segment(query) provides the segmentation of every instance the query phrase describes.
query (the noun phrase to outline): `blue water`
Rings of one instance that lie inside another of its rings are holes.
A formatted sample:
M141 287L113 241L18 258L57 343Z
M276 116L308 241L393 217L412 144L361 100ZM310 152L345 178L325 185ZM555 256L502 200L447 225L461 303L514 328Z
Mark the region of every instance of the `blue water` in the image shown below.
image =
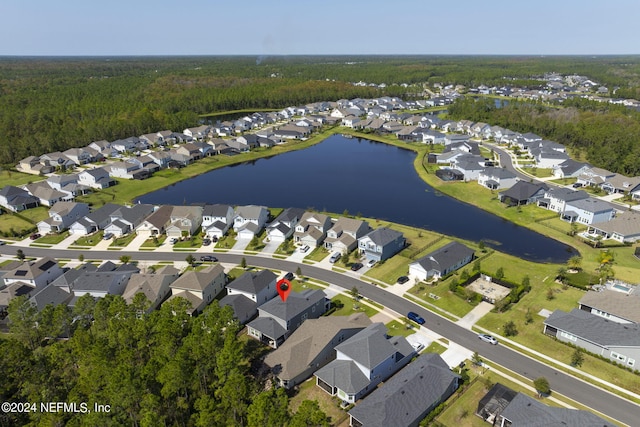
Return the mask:
M413 166L414 152L367 140L334 135L322 142L309 148L220 169L183 181L141 197L140 202L158 204L223 203L234 205L255 204L276 207L292 207L309 208L338 213L347 212L423 228L473 241L483 240L490 246L512 255L534 261L564 263L575 251L566 245L438 192L421 180Z

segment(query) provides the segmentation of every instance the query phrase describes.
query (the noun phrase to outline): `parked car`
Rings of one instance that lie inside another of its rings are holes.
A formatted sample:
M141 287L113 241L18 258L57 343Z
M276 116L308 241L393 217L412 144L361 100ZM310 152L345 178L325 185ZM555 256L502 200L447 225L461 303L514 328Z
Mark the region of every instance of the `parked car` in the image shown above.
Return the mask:
M367 264L368 267L372 267L377 261L373 259L372 259L368 261Z
M307 245L303 245L305 246L300 247L300 249L299 249L301 253L307 253L305 252L309 251L310 247Z
M341 254L340 252L336 252L332 254L330 259L329 260L330 263L334 263L340 259L341 258Z
M488 334L482 334L478 335L478 338L486 342L491 344L496 345L498 344L498 340L494 337Z
M219 260L215 257L210 255L204 255L200 257L200 261L205 262L216 262Z
M363 266L363 264L359 262L356 262L351 265L351 269L352 271L356 271L360 270Z
M170 241L171 244L174 244L178 242L178 238L171 238Z
M414 312L408 312L407 317L409 319L421 325L422 325L425 323L425 319L421 317L421 316Z
M572 184L572 187L575 188L579 188L583 186L583 184L579 183L575 182L577 183Z
M397 279L397 283L402 284L407 283L409 281L409 277L407 276L401 276Z
M41 237L42 236L38 233L33 233L35 234L30 235L30 238L31 240L35 240Z
M207 246L211 244L212 241L208 238L203 239L203 243L202 241L203 246Z
M285 274L283 278L289 281L295 280L294 279L295 277L293 273L291 272L289 272Z
M0 246L2 246L6 244L6 242L4 241L0 241Z

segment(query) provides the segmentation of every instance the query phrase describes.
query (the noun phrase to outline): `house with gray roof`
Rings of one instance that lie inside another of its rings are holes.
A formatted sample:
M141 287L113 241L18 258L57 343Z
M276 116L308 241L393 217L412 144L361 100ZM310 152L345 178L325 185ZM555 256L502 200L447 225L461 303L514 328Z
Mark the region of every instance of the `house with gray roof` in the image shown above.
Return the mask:
M268 354L264 362L270 369L272 373L277 379L280 386L289 389L305 381L312 376L313 372L335 359L335 347L370 325L372 321L363 313L357 313L350 316L330 316L307 320L279 347L274 351Z
M89 187L97 189L102 189L110 187L116 184L116 181L111 177L106 169L102 168L95 168L93 169L88 169L84 170L78 174L78 183L82 184Z
M622 243L633 243L640 240L640 214L632 211L628 211L618 215L609 221L591 224L588 229L588 233L596 236L600 236L604 239L610 239L618 241Z
M19 282L14 282L0 289L0 313L5 313L12 299L22 296L29 298L36 290L35 286L30 284L18 281Z
M37 291L31 294L29 301L33 305L40 311L44 309L47 305L51 305L55 307L59 305L66 305L73 299L73 294L67 290L61 287L52 285L54 284L52 283Z
M37 226L40 234L46 234L54 232L60 232L70 227L73 223L89 214L89 205L85 203L68 202L62 201L57 203L49 209L49 218L42 221L38 222Z
M562 179L563 178L568 178L577 177L584 173L592 166L587 163L581 162L576 161L572 159L568 159L563 162L553 167L553 173L554 177Z
M544 197L539 199L537 203L539 207L542 207L549 210L560 213L564 212L566 203L589 198L589 194L583 190L575 190L563 187L551 187L547 192L546 190Z
M406 245L406 240L404 236L401 232L385 227L381 227L370 232L364 236L358 239L358 249L364 255L367 260L374 260L377 262L385 260L402 250Z
M579 309L615 322L625 324L633 323L640 324L640 289L636 286L632 286L624 287L625 291L620 290L612 286L607 286L607 288L596 291L591 290L586 293L579 302Z
M137 294L143 294L149 304L146 312L148 313L158 308L163 301L170 295L171 291L170 285L179 277L179 271L173 267L167 266L161 270L153 273L136 273L131 275L125 288L122 295L125 300L128 304L132 303Z
M111 221L111 214L119 210L123 206L115 204L107 203L98 209L90 213L89 214L73 223L69 228L70 234L87 235L99 230L103 230Z
M416 353L414 349L404 337L400 336L387 337L387 328L381 323L373 323L349 339L335 347L336 353L336 359L315 372L316 384L332 396L336 396L345 401L352 403L374 390L378 384L384 381L407 364Z
M449 156L451 163L451 168L455 169L463 173L465 182L478 179L479 175L485 168L485 161L483 157L464 152L462 155L451 157L452 155L446 154Z
M207 305L212 301L215 296L221 293L224 287L226 280L226 275L223 268L220 264L216 264L197 271L187 271L170 285L171 291L171 295L168 300L182 297L190 303L191 307L187 310L188 314L192 316L202 312Z
M259 317L248 324L248 334L253 337L270 346L276 348L284 342L305 320L318 318L326 312L329 303L324 292L316 289L309 289L299 293L291 291L285 302L280 298L274 298L258 307Z
M544 333L557 339L571 344L630 368L637 369L636 363L640 360L640 324L621 324L579 309L574 309L569 313L558 310L554 311L544 322Z
M111 233L117 237L122 236L131 232L142 223L143 220L153 212L153 205L143 204L136 204L131 207L124 206L115 211L110 214L110 222L104 229L106 233Z
M233 311L233 314L240 324L244 325L255 317L258 312L256 303L242 294L228 294L218 301L220 307L230 306Z
M245 239L251 239L263 229L268 219L269 212L265 206L247 205L236 207L233 228L238 234L238 238Z
M328 230L332 227L331 219L328 215L311 212L305 212L296 226L294 233L294 240L296 244L303 245L308 245L313 248L317 247L323 242L327 235Z
M576 222L587 225L609 221L614 218L616 211L610 204L598 199L590 197L589 198L568 202L565 204L565 208L561 215L561 219L570 222Z
M36 197L28 193L28 191L11 185L5 185L0 191L0 205L6 209L13 212L18 212L39 206L39 199Z
M274 242L284 242L285 240L293 235L296 226L301 219L305 212L303 209L297 208L287 208L282 211L280 215L268 226L266 230L269 241Z
M30 193L30 194L38 199L40 205L48 206L51 207L56 203L64 200L69 201L73 199L68 193L57 190L49 186L46 181L39 181L41 182L27 184L22 187Z
M543 198L546 192L549 188L545 183L534 183L526 181L517 181L513 186L503 191L498 194L498 200L511 206L516 206L536 203L539 199Z
M211 205L205 205L202 214L202 222L201 226L203 231L211 238L213 237L220 238L226 234L233 222L234 210L230 205L222 204L215 204Z
M515 185L518 179L514 173L504 168L494 167L489 167L478 173L478 184L493 190L500 189L505 189Z
M471 262L474 256L474 251L462 244L456 241L452 241L444 246L409 264L409 276L416 278L418 280L427 280L433 278L440 278L458 269Z
M457 390L460 380L459 376L451 371L441 356L436 353L427 353L422 355L405 367L349 411L350 418L350 426L395 427L417 427L422 419L439 405L445 401Z
M550 426L577 427L613 427L613 424L588 411L548 406L533 398L521 393L516 392L498 383L480 400L476 414L493 426L519 426L542 427Z
M277 277L272 271L266 269L258 272L246 272L226 286L228 295L243 295L255 303L256 307L267 302L277 295L276 283Z

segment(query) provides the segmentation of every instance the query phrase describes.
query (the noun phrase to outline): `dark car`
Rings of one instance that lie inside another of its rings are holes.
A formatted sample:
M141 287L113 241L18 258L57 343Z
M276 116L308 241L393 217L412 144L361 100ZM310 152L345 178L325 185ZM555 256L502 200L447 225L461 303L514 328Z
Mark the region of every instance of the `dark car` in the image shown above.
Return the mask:
M30 239L33 240L35 240L41 237L41 235L37 233L33 233L35 234L30 235Z
M402 284L407 283L409 281L409 277L405 276L401 276L397 279L397 283Z
M579 188L583 186L583 184L579 183L575 182L577 183L572 184L572 187L575 188Z
M356 262L351 265L351 270L353 271L357 271L363 267L363 264L359 262Z
M421 325L423 325L425 322L424 318L421 317L421 316L414 312L409 312L407 315L408 318L413 321Z
M292 272L287 272L283 278L289 281L295 280L294 279L295 277L293 273Z
M215 257L210 255L204 255L200 257L200 261L205 262L216 262L219 260Z
M211 240L207 238L203 239L203 243L202 241L203 246L207 246L211 244Z

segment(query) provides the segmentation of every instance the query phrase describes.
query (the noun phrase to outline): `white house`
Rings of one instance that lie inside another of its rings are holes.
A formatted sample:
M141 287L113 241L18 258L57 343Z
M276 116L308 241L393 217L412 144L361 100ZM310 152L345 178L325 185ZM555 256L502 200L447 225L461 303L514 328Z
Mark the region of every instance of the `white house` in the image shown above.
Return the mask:
M479 173L478 178L478 183L483 186L494 190L508 188L514 185L518 180L516 175L504 168L489 167Z
M84 217L89 214L89 208L88 204L84 203L68 202L62 201L57 203L49 209L49 218L42 221L38 222L37 226L40 234L47 234L53 232L60 232L70 227L77 220Z
M268 218L269 212L265 206L248 205L246 206L239 206L236 208L233 228L236 232L239 239L250 239L259 233L264 227Z
M587 225L609 221L615 216L615 211L611 205L601 200L589 197L589 198L567 202L564 211L561 215L561 218L570 222L576 222Z
M272 242L283 242L293 234L296 226L305 212L303 209L295 208L286 208L267 228L267 238Z
M220 238L225 235L233 223L234 210L231 206L223 204L216 204L212 205L205 205L202 214L202 230L211 238L213 237Z

